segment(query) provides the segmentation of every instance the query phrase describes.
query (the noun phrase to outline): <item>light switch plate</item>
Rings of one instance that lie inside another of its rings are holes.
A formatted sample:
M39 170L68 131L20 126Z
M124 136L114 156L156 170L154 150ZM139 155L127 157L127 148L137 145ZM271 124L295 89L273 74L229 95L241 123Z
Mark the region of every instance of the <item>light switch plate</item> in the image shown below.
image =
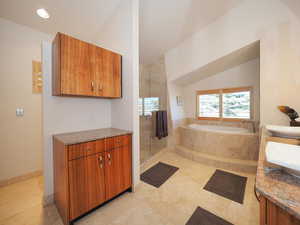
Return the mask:
M23 116L24 116L24 109L22 108L17 108L16 111L16 116L20 117Z

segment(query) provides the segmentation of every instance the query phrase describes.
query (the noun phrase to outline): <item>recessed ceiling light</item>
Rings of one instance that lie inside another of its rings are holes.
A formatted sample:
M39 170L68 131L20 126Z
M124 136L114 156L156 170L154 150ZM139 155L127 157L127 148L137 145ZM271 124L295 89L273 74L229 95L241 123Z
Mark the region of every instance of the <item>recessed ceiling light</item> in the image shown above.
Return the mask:
M36 13L37 11L37 13L41 18L48 19L50 16L46 9L42 8L38 9L37 9Z

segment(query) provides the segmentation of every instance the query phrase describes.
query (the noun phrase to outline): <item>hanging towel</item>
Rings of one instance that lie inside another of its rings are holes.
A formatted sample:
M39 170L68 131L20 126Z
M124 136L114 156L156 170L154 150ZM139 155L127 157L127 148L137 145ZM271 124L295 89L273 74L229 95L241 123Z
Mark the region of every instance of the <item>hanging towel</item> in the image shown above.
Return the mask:
M157 111L156 114L156 137L159 139L163 138L168 136L168 126L167 111Z

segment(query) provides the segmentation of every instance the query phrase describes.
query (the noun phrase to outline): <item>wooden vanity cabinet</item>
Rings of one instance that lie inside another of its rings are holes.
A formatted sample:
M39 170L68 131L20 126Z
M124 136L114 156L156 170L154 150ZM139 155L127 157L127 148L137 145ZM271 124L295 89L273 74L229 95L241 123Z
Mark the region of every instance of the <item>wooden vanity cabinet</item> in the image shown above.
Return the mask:
M272 202L267 198L261 195L260 198L260 225L300 225L300 220L299 220L295 217Z
M54 164L54 197L56 205L65 225L67 225L75 219L81 216L105 202L113 198L132 187L132 176L131 135L123 135L121 136L83 143L71 145L65 145L58 140L54 138L53 142Z
M115 98L121 98L121 55L105 49L71 37L62 33L58 33L55 38L52 45L52 63L53 67L52 86L52 92L54 96L83 96L92 97Z

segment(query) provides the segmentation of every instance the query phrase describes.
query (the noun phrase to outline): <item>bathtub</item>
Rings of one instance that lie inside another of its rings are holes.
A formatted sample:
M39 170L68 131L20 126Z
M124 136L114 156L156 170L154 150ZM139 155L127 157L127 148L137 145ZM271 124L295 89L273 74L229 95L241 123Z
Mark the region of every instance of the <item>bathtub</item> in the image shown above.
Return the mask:
M179 127L179 140L178 144L183 147L192 151L206 154L222 158L226 161L234 159L241 160L252 160L257 161L258 157L259 149L259 138L258 133L252 133L249 129L237 127L227 126L220 124L213 125L207 124L191 124Z
M195 124L191 124L187 126L189 127L189 128L198 130L212 132L235 133L235 134L242 133L252 133L249 129L236 127L223 126L219 125L207 125Z

